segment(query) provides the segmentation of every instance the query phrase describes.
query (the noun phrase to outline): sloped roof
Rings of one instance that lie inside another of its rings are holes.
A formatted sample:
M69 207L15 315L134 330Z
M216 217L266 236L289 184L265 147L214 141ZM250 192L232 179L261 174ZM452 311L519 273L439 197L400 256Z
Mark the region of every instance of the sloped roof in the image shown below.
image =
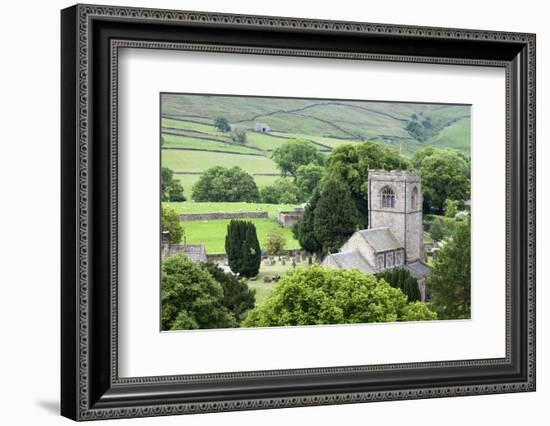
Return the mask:
M429 273L430 269L428 266L418 261L403 265L407 269L415 279L419 279L422 278Z
M375 273L374 269L368 262L356 249L352 251L337 253L329 255L340 268L345 269L357 269L366 274L373 274Z
M362 230L358 231L362 238L373 248L375 252L380 252L402 248L402 246L395 237L391 231L388 227L375 228Z

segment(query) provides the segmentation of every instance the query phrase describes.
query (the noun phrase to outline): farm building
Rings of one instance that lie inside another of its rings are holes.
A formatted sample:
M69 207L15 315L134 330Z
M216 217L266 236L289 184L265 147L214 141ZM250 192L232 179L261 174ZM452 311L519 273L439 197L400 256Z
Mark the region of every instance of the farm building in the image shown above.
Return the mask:
M398 267L406 268L418 281L420 293L425 299L425 278L429 271L429 267L423 263L424 259L422 215L422 199L420 178L418 174L403 172L370 172L368 179L369 191L368 195L369 205L369 228L356 231L340 249L338 253L330 254L323 259L322 266L344 269L350 269L355 268L367 274L373 274Z
M253 130L257 132L263 133L267 133L271 131L271 129L269 125L265 123L261 123L255 122L253 125Z

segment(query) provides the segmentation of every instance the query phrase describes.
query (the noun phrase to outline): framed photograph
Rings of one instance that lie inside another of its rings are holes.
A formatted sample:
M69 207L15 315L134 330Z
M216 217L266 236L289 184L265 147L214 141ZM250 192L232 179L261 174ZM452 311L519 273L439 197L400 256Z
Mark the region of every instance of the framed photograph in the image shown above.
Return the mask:
M535 391L535 34L85 5L77 5L61 11L62 89L62 151L61 414L75 420L86 420Z

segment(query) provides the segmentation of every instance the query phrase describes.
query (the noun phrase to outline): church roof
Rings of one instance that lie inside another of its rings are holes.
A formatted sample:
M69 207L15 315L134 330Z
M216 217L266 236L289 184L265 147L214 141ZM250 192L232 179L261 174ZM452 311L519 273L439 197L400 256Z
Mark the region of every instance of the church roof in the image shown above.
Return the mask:
M391 231L388 227L375 228L362 230L358 231L362 238L373 248L375 252L380 252L402 248L402 246L397 240Z
M407 269L415 279L419 279L422 278L429 273L430 269L428 266L418 261L407 264L403 266Z
M364 273L369 274L374 274L375 270L361 254L356 250L352 250L354 251L342 252L329 255L332 259L340 268L345 269L357 269Z

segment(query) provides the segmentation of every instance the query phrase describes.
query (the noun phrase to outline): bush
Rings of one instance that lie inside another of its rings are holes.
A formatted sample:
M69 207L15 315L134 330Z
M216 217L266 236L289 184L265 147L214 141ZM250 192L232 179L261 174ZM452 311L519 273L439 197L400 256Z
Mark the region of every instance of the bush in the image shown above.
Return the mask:
M440 220L434 220L431 225L430 230L430 235L433 240L438 241L442 240L444 236L443 233L443 228Z
M376 274L376 278L382 279L393 287L401 290L408 298L409 302L419 301L421 300L421 296L417 280L411 275L409 271L403 268L395 268L393 269Z
M283 277L263 304L250 311L242 324L247 327L282 326L328 324L343 324L383 322L429 320L436 319L436 315L423 304L424 308L410 305L407 301L407 297L398 289L393 288L383 280L377 280L374 276L364 274L356 270L332 269L313 266L308 268L291 270Z
M220 166L216 166L205 171L200 177L193 187L193 200L199 202L259 202L259 192L253 177L239 167L225 168Z
M228 328L238 326L234 317L222 304L224 295L222 287L208 272L182 254L179 254L168 258L162 262L161 277L162 287L161 291L162 309L161 318L162 330L196 329L217 328Z
M180 243L185 234L184 229L181 223L179 215L174 209L167 207L161 205L161 228L163 232L169 232L171 244L176 244Z
M286 246L286 240L280 228L273 228L268 234L264 242L263 247L267 255L271 256L273 255L277 255L284 251Z

